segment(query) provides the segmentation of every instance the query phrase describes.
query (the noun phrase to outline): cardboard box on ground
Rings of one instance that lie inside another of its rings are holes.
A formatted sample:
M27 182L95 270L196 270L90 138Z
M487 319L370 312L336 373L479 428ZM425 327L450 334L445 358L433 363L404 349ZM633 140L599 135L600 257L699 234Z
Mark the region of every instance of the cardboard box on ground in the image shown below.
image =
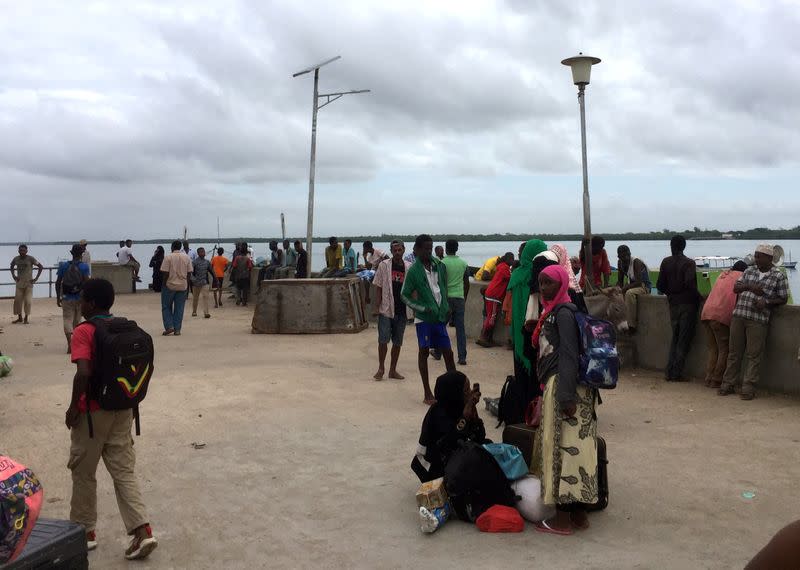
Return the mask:
M424 507L430 510L442 507L447 503L448 497L445 488L443 478L440 478L424 483L420 486L416 494L417 503L418 507Z

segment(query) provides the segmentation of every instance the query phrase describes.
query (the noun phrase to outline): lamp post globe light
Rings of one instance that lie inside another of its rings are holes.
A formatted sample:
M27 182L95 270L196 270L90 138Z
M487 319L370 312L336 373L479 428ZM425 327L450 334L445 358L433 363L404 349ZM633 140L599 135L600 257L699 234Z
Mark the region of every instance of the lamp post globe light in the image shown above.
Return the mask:
M582 152L583 196L584 240L589 240L589 245L584 249L585 261L584 279L586 291L593 290L593 271L592 266L590 202L588 184L585 108L585 87L590 83L591 67L602 61L598 58L579 53L579 55L565 59L560 63L571 68L574 85L578 85L578 94L580 113Z

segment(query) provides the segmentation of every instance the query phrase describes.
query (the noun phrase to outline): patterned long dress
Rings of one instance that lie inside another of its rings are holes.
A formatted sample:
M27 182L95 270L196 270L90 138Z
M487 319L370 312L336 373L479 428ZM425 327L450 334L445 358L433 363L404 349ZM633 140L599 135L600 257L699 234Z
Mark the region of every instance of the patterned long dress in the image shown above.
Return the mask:
M577 502L593 504L598 501L596 423L594 411L595 396L594 391L584 386L578 386L577 391L578 396L577 411L574 418L564 418L555 397L558 375L554 374L547 381L543 397L542 418L535 442L531 470L541 481L543 502L548 505L565 505Z
M564 506L574 503L595 504L598 499L597 464L597 425L595 411L596 391L578 383L576 388L577 408L574 418L564 417L556 397L559 379L558 373L553 373L545 381L542 410L542 419L535 438L531 468L531 472L541 480L543 502L548 505ZM557 350L556 330L553 324L545 325L540 338L540 359L552 354Z

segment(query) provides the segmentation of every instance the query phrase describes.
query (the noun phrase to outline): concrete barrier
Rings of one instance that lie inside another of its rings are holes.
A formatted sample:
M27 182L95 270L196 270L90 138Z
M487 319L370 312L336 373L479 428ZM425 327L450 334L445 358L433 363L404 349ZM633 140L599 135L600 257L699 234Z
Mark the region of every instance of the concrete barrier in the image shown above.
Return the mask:
M263 281L260 289L255 296L255 306L252 328L252 333L314 334L312 333L348 333L359 332L368 327L367 314L360 290L359 278L346 278L344 279L287 279Z
M115 294L127 294L136 292L136 283L133 281L131 268L127 266L121 266L112 262L92 261L92 277L105 279L111 282L114 288ZM148 287L142 282L143 288Z
M798 359L800 347L800 306L784 306L773 310L765 353L761 366L761 380L758 387L780 393L800 395L800 363ZM644 368L665 370L671 339L671 329L667 299L662 296L641 296L639 300L639 326L633 338L636 345L637 363ZM685 372L688 377L704 378L707 359L706 331L699 321L700 310L698 313L698 329L687 360Z

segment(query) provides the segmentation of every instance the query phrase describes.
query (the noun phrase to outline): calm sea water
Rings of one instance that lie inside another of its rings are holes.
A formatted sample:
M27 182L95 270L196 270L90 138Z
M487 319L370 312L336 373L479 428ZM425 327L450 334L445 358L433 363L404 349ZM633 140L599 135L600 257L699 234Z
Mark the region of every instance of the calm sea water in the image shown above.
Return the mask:
M743 256L754 251L759 242L743 240L699 240L688 242L686 252L687 256ZM510 251L516 254L519 242L462 242L458 254L471 265L480 266L487 258ZM627 241L634 256L642 259L653 269L657 269L662 259L669 254L669 243L665 241ZM56 265L58 261L69 259L69 245L36 245L30 247L29 252L47 267ZM142 264L142 278L145 283L150 281L151 271L147 266L156 246L151 244L133 245L134 257ZM117 245L90 245L89 249L93 260L116 260ZM312 265L314 270L324 268L324 248L326 244L314 243ZM789 270L788 275L795 302L800 301L800 271ZM0 246L0 266L6 267L17 253L15 246ZM779 243L788 255L795 254L800 258L800 240L784 240ZM612 265L616 265L616 248L621 242L608 241L606 246ZM48 294L48 284L40 283L35 286L35 296L45 298ZM267 256L267 243L255 243L254 247L256 257ZM563 242L571 255L576 255L580 244L576 242ZM13 286L0 286L0 297L13 295ZM6 283L11 281L10 273L0 270L0 282ZM229 257L233 249L233 243L224 243L225 255ZM209 251L214 244L192 243L193 248L203 246ZM375 242L375 246L388 252L388 243ZM47 281L46 270L41 281ZM360 245L355 249L360 253ZM170 244L163 244L167 249ZM407 244L409 251L412 244Z

